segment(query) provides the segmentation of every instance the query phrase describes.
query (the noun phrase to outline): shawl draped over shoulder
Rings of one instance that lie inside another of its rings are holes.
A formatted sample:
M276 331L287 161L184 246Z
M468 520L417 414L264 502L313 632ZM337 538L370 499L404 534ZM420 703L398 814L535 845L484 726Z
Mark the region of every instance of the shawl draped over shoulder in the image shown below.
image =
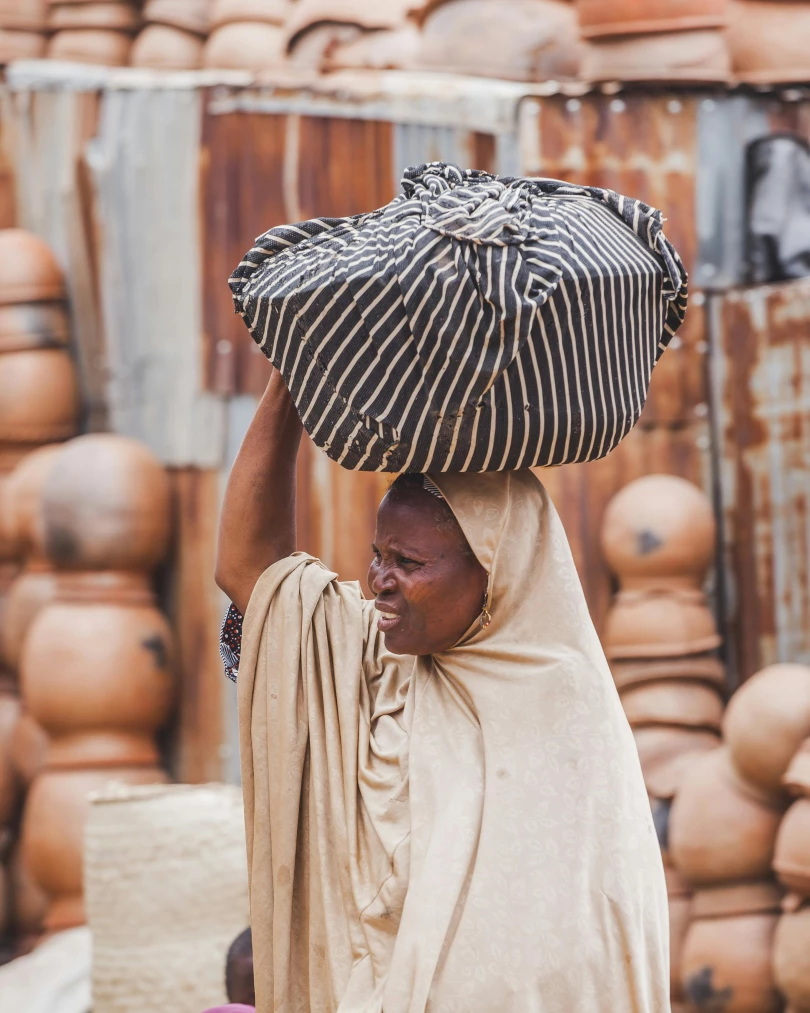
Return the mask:
M668 915L662 862L633 739L587 609L562 525L542 486L531 472L432 475L489 576L490 626L475 624L457 646L440 655L416 658L389 654L376 627L376 612L356 583L342 583L315 558L299 552L272 565L259 580L246 613L238 687L240 734L258 1013L669 1013Z

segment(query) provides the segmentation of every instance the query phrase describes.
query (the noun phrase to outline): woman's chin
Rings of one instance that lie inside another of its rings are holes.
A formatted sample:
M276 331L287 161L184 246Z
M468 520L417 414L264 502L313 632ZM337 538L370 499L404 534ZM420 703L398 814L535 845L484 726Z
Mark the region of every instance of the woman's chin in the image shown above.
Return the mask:
M408 635L395 629L383 633L384 641L386 649L391 653L399 655L415 654L414 647Z

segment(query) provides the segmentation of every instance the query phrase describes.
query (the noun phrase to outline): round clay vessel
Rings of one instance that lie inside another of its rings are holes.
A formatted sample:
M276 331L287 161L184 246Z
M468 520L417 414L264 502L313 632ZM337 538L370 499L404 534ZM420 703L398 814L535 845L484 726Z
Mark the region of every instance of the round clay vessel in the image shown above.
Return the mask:
M728 0L577 0L577 9L581 31L584 37L597 37L638 34L720 27L728 22Z
M797 912L784 914L780 920L776 930L773 948L773 960L774 976L779 989L795 1007L796 1013L810 1009L810 907L803 906Z
M138 29L141 20L138 8L135 4L108 0L90 0L83 3L55 3L50 6L48 26L51 31L70 29L96 29L132 32Z
M291 6L290 0L213 0L210 11L210 19L212 29L226 24L240 22L262 22L281 26L286 22Z
M693 894L692 914L694 918L729 917L739 915L758 913L780 913L783 893L778 884L770 878L742 883L734 883L716 887L700 889Z
M49 59L69 61L106 66L125 66L128 62L131 41L129 33L113 30L91 29L60 30L51 38L48 44L46 55Z
M0 697L0 829L10 824L15 815L19 798L19 784L12 760L12 735L21 710L19 698L7 692L1 692Z
M4 391L0 403L0 440L8 442L31 443L42 443L66 439L76 431L79 408L76 374L70 354L64 349L43 349L12 352L0 355L0 390Z
M68 345L69 333L69 326L66 308L61 303L27 303L0 305L0 353L32 349L62 347Z
M783 808L768 807L746 794L733 772L727 750L722 748L702 756L691 765L681 780L670 815L669 842L673 860L682 874L695 887L718 886L728 882L769 878L775 843Z
M26 31L0 28L0 65L23 59L38 59L44 56L46 48L46 36L42 32Z
M717 28L679 32L666 32L633 36L622 36L593 40L586 44L582 59L581 78L586 81L634 81L698 83L705 82L725 82L731 78L731 61L725 38L725 31Z
M803 896L810 896L810 799L802 798L797 801L788 809L780 826L776 843L773 867L779 878L786 888Z
M27 788L46 763L48 747L48 737L44 730L26 710L22 709L13 730L10 744L12 765L21 784Z
M5 29L12 29L30 32L42 32L45 28L46 18L47 0L0 0L0 24Z
M110 434L92 434L77 438L66 445L49 476L43 496L47 554L59 568L85 569L150 570L164 557L168 547L171 525L169 480L163 467L145 446L134 440Z
M729 5L731 13L727 39L735 77L746 82L759 84L804 82L810 79L810 11L806 3L782 2L775 0L731 0Z
M14 582L7 597L0 636L0 657L9 668L14 671L18 670L24 646L32 623L41 610L56 598L58 583L57 577L52 570L42 567L30 567L18 576Z
M202 62L204 67L222 69L237 69L259 72L283 63L284 57L284 33L280 27L262 22L239 22L226 24L212 32L204 46Z
M771 952L778 915L765 913L693 920L686 935L681 960L683 990L691 1009L709 1011L720 1010L724 1013L782 1013L782 1000L776 988L771 967Z
M169 714L173 692L171 669L172 644L170 627L163 615L150 605L122 605L103 602L68 602L59 600L42 611L32 625L25 643L20 669L20 685L28 709L49 735L48 766L76 765L86 758L89 763L154 763L158 759L153 736Z
M653 658L704 653L718 647L721 642L711 610L700 592L679 591L671 593L659 592L623 592L617 595L605 621L602 640L606 656L611 659Z
M4 517L4 530L13 541L18 551L29 562L45 562L44 529L44 519L42 507L43 489L49 473L62 449L62 444L52 444L33 450L22 460L8 477L5 487L3 503Z
M783 784L786 790L794 795L810 795L810 738L804 740L792 758L783 779Z
M7 304L57 300L65 300L66 288L62 271L50 246L33 233L20 229L2 229L0 233L0 304Z
M673 799L687 770L703 754L718 747L720 743L718 735L714 732L677 727L658 727L635 728L633 732L641 763L645 783L650 794L661 799Z
M681 970L681 958L684 944L691 917L691 898L687 896L670 896L668 901L669 913L670 943L670 996L674 999L682 999Z
M418 65L421 48L421 33L415 25L408 24L399 29L366 32L356 38L344 42L338 41L324 56L321 66L326 73L344 69L371 69L375 70L412 69Z
M764 669L746 681L730 699L724 720L723 732L733 763L743 778L763 792L779 799L786 795L783 778L793 757L804 739L810 736L810 667L792 664L777 664Z
M32 877L23 860L20 847L18 845L12 854L8 865L12 923L16 936L21 937L38 936L41 932L48 904L48 897Z
M207 35L211 26L209 15L210 0L146 0L143 13L145 21L151 24L160 24L190 32L203 37Z
M708 654L672 658L616 660L610 665L615 683L620 690L632 686L639 685L663 679L694 680L721 688L725 686L726 678L725 668L720 659Z
M202 58L203 41L200 36L180 29L158 24L149 24L138 36L133 44L130 56L131 66L170 70L192 70L200 67Z
M53 931L84 924L84 913L82 898L82 862L84 829L89 805L88 795L113 781L134 784L166 783L165 773L156 767L113 767L93 770L43 771L32 784L27 797L21 832L22 858L35 881L49 896L49 907L44 923L46 929Z
M651 682L624 690L621 694L622 704L631 727L642 727L646 725L673 725L700 729L704 728L719 731L722 723L723 711L723 701L715 688L700 683L672 679Z

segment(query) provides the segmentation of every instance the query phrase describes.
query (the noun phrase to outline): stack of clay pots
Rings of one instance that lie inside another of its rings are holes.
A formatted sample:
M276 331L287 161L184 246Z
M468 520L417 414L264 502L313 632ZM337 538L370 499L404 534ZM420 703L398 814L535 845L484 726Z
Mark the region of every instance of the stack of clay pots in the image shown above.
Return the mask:
M122 66L127 64L133 35L140 27L140 5L138 0L49 0L48 28L53 33L47 48L47 57L54 59L109 66Z
M35 59L44 56L46 42L45 30L47 0L0 0L0 65L19 59Z
M211 33L205 45L202 60L204 66L209 68L236 69L258 72L269 69L283 61L285 33L283 27L292 6L289 0L211 0L210 17Z
M734 74L737 79L754 84L806 82L810 79L810 3L799 0L730 0L731 13L728 34L728 42Z
M593 81L616 80L678 81L695 82L728 80L731 67L724 31L729 15L729 0L576 0L581 32L588 45L583 59L582 78Z
M168 479L159 463L137 441L106 434L83 436L67 443L51 463L42 491L43 549L58 576L55 597L39 611L28 631L22 650L20 681L25 708L48 734L46 761L29 788L22 822L22 862L49 899L44 928L56 931L84 923L82 884L82 837L89 793L112 781L136 784L163 782L154 735L165 720L172 702L171 637L167 622L155 606L150 574L167 550L170 527Z
M146 26L134 42L129 60L133 66L148 67L158 69L191 70L201 67L203 47L210 28L209 17L210 0L146 0L143 13Z

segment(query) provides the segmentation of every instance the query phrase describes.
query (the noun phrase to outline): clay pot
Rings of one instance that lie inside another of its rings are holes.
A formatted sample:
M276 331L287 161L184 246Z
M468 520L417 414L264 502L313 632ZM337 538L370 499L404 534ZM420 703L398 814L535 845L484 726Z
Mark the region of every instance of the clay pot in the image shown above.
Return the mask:
M771 949L778 918L776 914L757 913L753 914L693 920L687 933L681 959L681 970L684 994L693 1009L726 1013L781 1013L782 1000L776 988L771 967Z
M167 552L171 526L169 482L165 470L146 447L134 440L110 434L91 434L70 441L62 451L49 476L43 496L47 554L56 566L67 569L151 570Z
M793 913L784 914L776 929L773 948L773 961L774 977L779 988L797 1012L810 1009L810 907L805 906Z
M134 4L107 0L92 0L82 3L56 3L51 5L48 22L50 31L70 29L97 29L130 32L137 30L141 21L139 9Z
M213 0L210 11L211 29L227 24L241 22L262 22L281 26L286 22L291 6L290 0Z
M366 32L358 37L346 42L339 42L325 54L320 68L325 72L331 72L343 69L371 69L375 70L410 69L417 66L421 49L421 34L414 25L407 25L401 29Z
M150 24L138 36L133 44L130 55L131 66L171 70L192 70L200 67L202 59L203 41L200 36L175 28L159 24Z
M48 745L48 737L44 730L28 712L22 709L12 732L10 746L12 766L20 783L27 788L44 767L47 759Z
M69 325L66 310L60 303L23 303L19 304L0 305L0 353L33 349L63 347L67 345L69 337Z
M67 294L63 274L49 245L34 234L21 229L2 229L0 233L0 304L20 303L57 300L63 300Z
M165 773L156 767L115 767L95 770L46 770L35 779L28 793L21 831L22 858L35 881L49 896L49 906L44 925L47 930L55 931L83 924L82 873L83 833L89 805L88 795L112 781L134 784L166 783Z
M642 727L648 725L667 725L720 730L723 716L723 701L714 688L697 682L689 682L672 679L648 683L624 690L621 695L622 704L631 727Z
M259 72L280 64L284 59L284 34L281 28L270 24L258 22L242 22L227 24L214 30L209 37L204 47L202 61L205 68L238 69Z
M5 603L2 629L0 627L0 657L13 672L18 670L24 646L32 623L41 610L55 599L59 580L51 569L40 566L31 566L19 575L12 585Z
M716 657L707 654L670 658L615 661L610 665L614 680L620 690L632 686L639 685L663 679L693 680L714 685L721 688L725 685L726 677L724 664Z
M79 405L75 369L69 353L64 349L45 349L12 352L0 355L0 390L4 391L0 403L0 440L21 443L41 443L66 439L76 431Z
M6 64L17 60L32 59L38 59L44 56L46 48L46 38L44 33L0 28L0 64Z
M779 878L786 888L803 896L810 896L810 799L803 798L795 802L788 810L780 826L775 848L773 867Z
M735 77L750 83L805 82L810 78L810 10L807 4L774 0L734 0L730 4L731 14L727 37Z
M736 778L726 749L722 748L700 757L685 772L677 792L670 816L669 843L673 860L686 879L695 887L714 886L736 881L767 879L770 875L776 837L783 812L781 808L767 806L745 793L742 783Z
M0 0L0 24L5 29L12 29L30 32L40 32L45 29L47 0Z
M615 599L606 619L602 639L606 656L611 659L654 658L703 653L717 648L722 643L716 628L714 617L702 593L697 591L668 592L621 592Z
M420 66L426 69L526 81L564 80L579 77L582 50L575 10L572 5L558 0L455 0L437 8L428 15L422 26L422 44L419 59Z
M147 0L143 12L145 21L151 24L159 24L175 28L201 36L206 36L210 30L209 5L209 0Z
M675 727L652 727L633 729L646 786L651 795L661 799L673 799L689 767L706 752L717 749L720 743L719 736L709 731Z
M783 778L792 759L804 739L810 735L810 667L790 664L777 664L764 669L745 682L731 698L724 720L723 732L734 765L745 780L766 794L778 799L785 797Z
M19 798L19 784L12 760L12 736L20 711L20 698L3 691L0 695L0 829L10 824L15 815Z
M713 29L679 32L671 32L593 40L586 45L583 53L580 77L586 81L673 81L692 83L727 81L731 75L731 61L723 31Z
M152 764L159 758L152 736L167 718L172 700L171 656L172 650L171 632L165 617L152 605L57 601L42 611L32 625L25 645L20 670L20 684L27 708L49 735L48 767L111 764Z
M46 55L49 59L79 62L93 65L112 66L125 66L128 62L131 41L129 34L120 31L96 29L71 29L57 32L48 43Z
M758 913L780 913L783 893L776 882L770 879L743 883L734 883L712 888L705 888L693 894L692 914L694 918L702 918L729 917L738 915Z
M670 998L679 999L683 997L681 981L681 962L683 947L691 918L691 898L687 896L670 896L668 901L669 913L670 945Z
M12 540L19 555L23 556L30 562L44 562L44 519L42 507L43 489L49 474L62 448L61 444L52 444L32 450L17 466L6 481L3 497L3 523L6 536Z
M597 37L651 33L721 27L728 22L728 0L577 0L577 9L582 37Z
M783 778L783 785L788 792L794 795L810 795L810 738L804 740L793 757Z
M32 876L24 861L19 845L13 852L8 865L10 895L11 893L11 921L17 937L28 938L32 941L40 935L48 904L48 897Z

